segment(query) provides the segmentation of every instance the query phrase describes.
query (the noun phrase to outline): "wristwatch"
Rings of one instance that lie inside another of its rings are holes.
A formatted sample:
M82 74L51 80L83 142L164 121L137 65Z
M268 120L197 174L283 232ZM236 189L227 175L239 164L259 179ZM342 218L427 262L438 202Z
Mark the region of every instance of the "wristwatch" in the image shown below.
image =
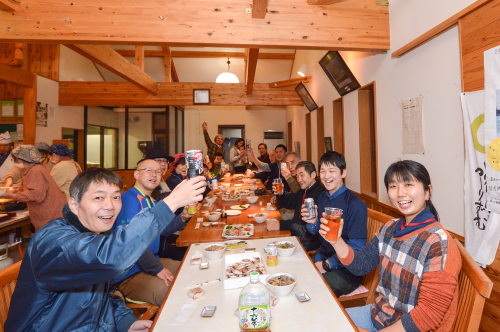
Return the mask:
M323 269L327 272L331 271L332 270L327 260L324 260L322 263Z

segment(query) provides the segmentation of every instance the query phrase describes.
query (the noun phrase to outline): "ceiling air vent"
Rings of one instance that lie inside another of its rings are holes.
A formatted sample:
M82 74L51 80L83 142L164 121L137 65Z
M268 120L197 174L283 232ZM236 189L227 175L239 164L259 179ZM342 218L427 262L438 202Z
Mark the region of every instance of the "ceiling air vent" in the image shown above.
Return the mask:
M284 138L284 132L271 131L268 131L264 132L264 139L278 139L283 140Z

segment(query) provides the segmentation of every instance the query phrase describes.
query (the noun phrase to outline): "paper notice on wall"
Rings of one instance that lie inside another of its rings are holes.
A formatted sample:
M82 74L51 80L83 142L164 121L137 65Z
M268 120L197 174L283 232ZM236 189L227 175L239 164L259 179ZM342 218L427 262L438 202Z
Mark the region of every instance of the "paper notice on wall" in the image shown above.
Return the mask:
M17 116L20 117L24 117L24 101L22 100L18 100L17 105Z
M1 104L2 113L2 117L14 117L14 101L2 101Z
M17 124L16 126L18 138L19 141L22 141L23 139L23 124Z
M48 114L47 116L48 110L48 105L45 103L37 102L36 122L36 125L39 126L43 127L47 127L47 122Z
M422 115L422 97L418 97L407 100L401 102L402 108L402 123L403 145L403 154L421 154L425 153L423 138Z

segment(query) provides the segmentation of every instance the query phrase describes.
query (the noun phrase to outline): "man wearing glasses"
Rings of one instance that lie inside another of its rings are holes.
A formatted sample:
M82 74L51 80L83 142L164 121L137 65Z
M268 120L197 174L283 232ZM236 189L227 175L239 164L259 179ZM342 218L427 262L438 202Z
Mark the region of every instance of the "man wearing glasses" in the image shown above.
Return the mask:
M116 280L119 289L128 299L147 302L160 307L176 272L181 262L167 258L159 258L160 244L160 236L158 236L140 258L128 273L122 279ZM131 219L144 209L153 208L157 201L151 197L153 190L159 186L163 172L161 164L152 159L145 159L140 161L134 174L136 181L134 187L122 194L121 198L122 202L122 209L116 219L113 229L121 225L129 224ZM186 206L180 215L176 216L162 233L161 236L167 236L184 227L184 223L191 219Z
M169 166L169 163L174 161L174 158L166 154L164 149L160 148L153 148L148 150L146 154L145 159L151 159L156 161L160 164L162 173L159 185L154 189L151 195L157 202L169 195L171 191L166 183L163 178L166 174Z

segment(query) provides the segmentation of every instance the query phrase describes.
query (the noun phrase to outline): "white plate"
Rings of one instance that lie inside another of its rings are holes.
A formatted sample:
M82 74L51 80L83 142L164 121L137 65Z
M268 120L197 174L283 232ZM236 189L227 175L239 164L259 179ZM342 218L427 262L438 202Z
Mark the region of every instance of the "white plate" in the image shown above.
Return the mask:
M245 239L253 235L254 233L254 229L253 224L231 224L225 226L222 233L222 237L229 239ZM225 235L226 229L229 227L236 227L241 226L247 226L252 230L246 232L250 234L239 236L233 236ZM237 212L241 212L239 211L234 211Z
M244 210L248 208L246 205L234 205L230 207L230 209L237 210Z
M236 216L241 214L241 211L233 210L227 210L226 213L228 216Z
M239 187L243 186L243 184L234 184L234 187Z

